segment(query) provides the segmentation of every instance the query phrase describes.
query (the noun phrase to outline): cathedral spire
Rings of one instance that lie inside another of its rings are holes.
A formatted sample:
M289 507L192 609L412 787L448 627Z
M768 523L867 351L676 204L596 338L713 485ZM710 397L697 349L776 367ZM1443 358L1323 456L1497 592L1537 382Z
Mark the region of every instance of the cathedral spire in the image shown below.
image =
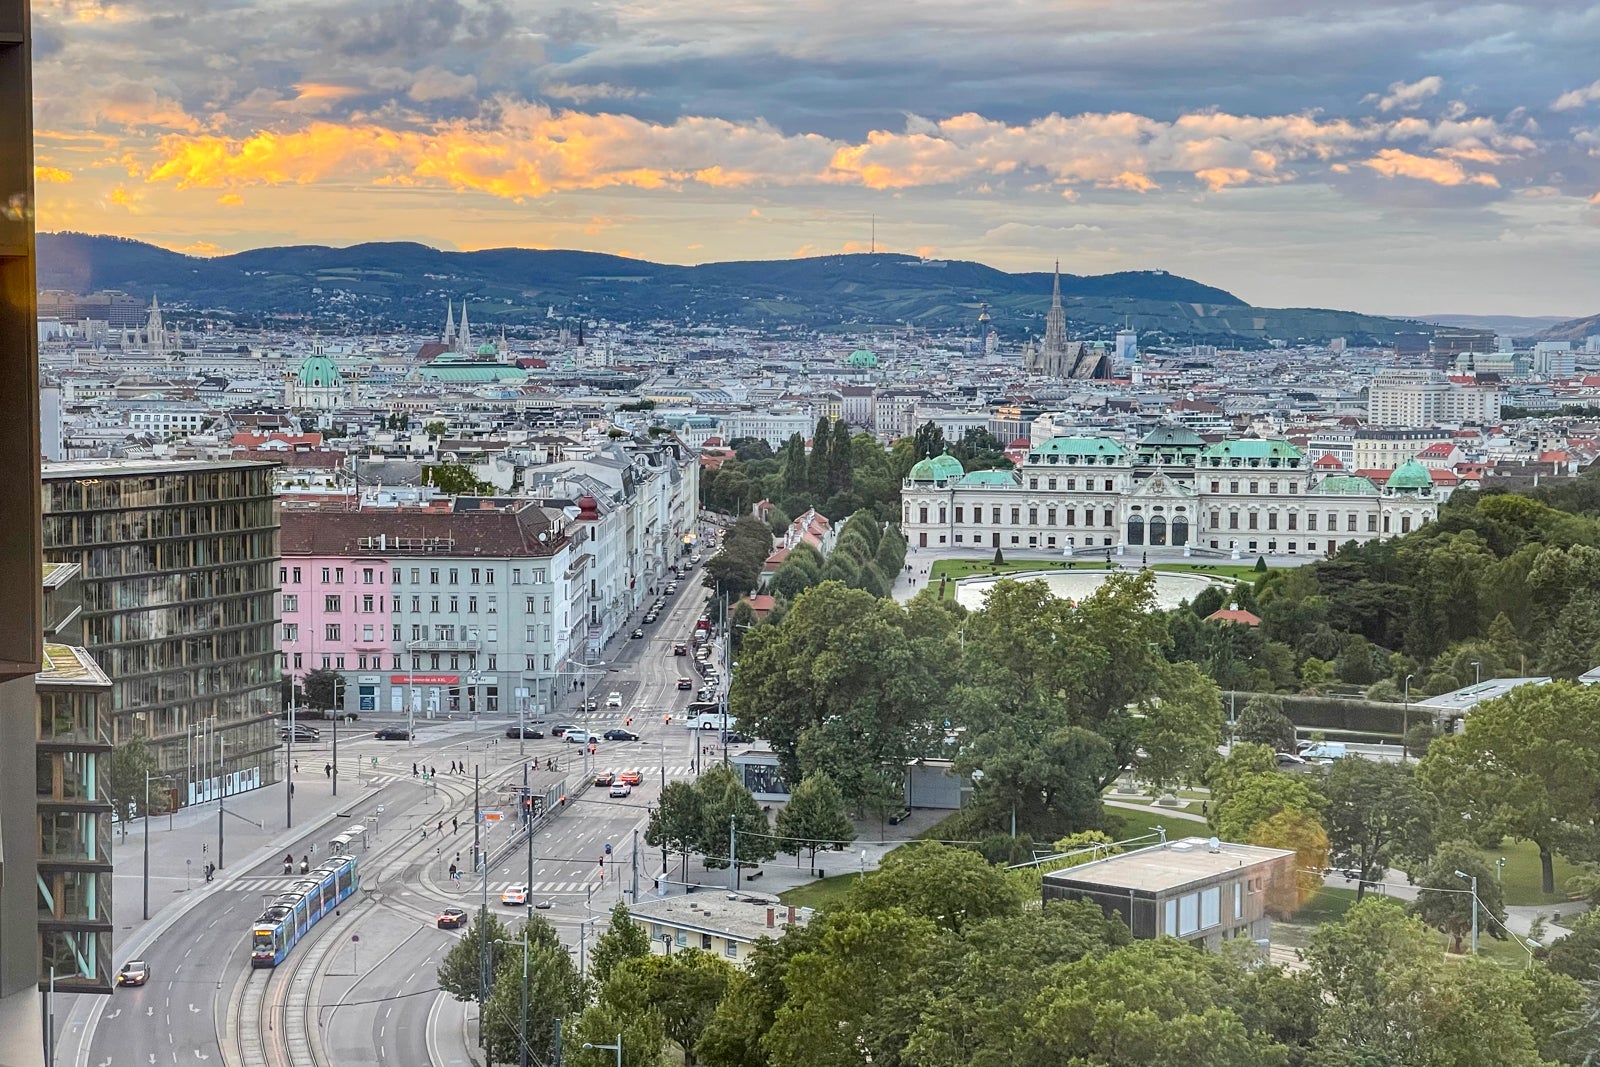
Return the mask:
M1055 260L1054 282L1052 304L1053 309L1061 307L1060 272L1059 263L1059 259Z
M447 318L442 339L442 343L446 345L453 345L456 337L456 329L453 308L453 303L447 299Z
M471 354L471 337L468 319L467 302L464 298L460 322L458 351Z

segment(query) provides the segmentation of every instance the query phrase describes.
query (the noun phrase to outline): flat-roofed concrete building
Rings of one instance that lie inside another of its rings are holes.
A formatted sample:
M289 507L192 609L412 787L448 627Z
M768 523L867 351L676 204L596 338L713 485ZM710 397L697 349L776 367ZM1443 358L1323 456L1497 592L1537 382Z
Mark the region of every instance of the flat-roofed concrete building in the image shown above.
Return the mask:
M778 939L789 927L807 925L811 916L811 909L783 905L775 898L748 896L727 899L732 894L692 894L645 900L629 908L633 920L648 932L654 954L669 954L673 951L691 948L716 954L741 967L745 967L752 949L761 938Z
M1189 838L1165 843L1046 873L1043 877L1042 900L1087 900L1100 906L1107 917L1120 918L1139 940L1168 935L1215 951L1225 940L1246 939L1259 942L1270 938L1269 908L1294 892L1295 852L1227 842L1213 844L1205 838Z

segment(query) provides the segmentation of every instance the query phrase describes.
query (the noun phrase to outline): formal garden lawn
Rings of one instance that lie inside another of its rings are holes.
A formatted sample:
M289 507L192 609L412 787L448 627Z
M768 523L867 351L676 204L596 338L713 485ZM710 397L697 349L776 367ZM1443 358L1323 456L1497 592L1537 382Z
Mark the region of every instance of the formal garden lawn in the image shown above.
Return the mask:
M999 577L1020 572L1081 570L1091 572L1104 570L1104 563L1087 556L1077 560L1044 559L1008 560L1000 564L981 559L943 559L933 562L927 581L928 586L938 589L941 599L952 599L955 594L955 581L975 577ZM1251 582L1262 575L1252 565L1227 563L1160 563L1151 568L1157 572L1186 573L1217 577L1234 581ZM949 578L941 590L938 585L942 578Z

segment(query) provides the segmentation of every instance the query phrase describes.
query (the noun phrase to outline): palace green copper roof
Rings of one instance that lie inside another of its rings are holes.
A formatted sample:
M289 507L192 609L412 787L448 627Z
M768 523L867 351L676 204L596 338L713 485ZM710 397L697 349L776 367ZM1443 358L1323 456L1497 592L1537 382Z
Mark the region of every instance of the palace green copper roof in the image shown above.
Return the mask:
M942 482L963 476L964 469L961 463L955 457L946 453L936 456L927 457L915 464L908 475L909 480L916 482Z

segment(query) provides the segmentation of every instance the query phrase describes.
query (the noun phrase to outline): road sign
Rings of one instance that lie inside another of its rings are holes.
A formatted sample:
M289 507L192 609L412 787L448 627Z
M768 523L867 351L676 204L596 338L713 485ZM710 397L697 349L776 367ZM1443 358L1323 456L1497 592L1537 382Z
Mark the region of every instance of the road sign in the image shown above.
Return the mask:
M501 821L503 814L500 810L485 810L481 812L482 818L485 822L496 822Z
M613 848L612 844L608 842L604 847L605 854L609 856L613 853Z
M352 934L351 939L352 942L360 942L360 934Z
M376 808L376 814L380 815L384 813L385 809L383 805L378 805Z

